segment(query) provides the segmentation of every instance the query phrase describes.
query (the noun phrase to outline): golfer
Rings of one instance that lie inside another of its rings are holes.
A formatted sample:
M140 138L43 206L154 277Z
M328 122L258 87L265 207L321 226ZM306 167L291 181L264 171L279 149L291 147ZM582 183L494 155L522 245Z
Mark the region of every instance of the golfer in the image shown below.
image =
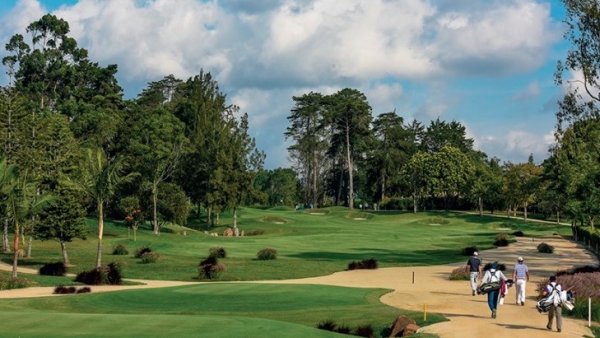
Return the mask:
M519 256L516 263L514 267L512 278L516 285L516 304L524 306L525 305L526 289L526 284L529 280L528 266L524 262L523 257Z
M488 270L486 270L482 280L482 284L487 283L499 283L502 281L508 280L502 272L503 271L498 270L498 266L497 262L493 262ZM500 290L500 283L497 288L492 290L488 292L488 305L491 311L491 318L495 319L496 317L497 307Z
M553 303L550 307L548 314L548 320L547 329L552 330L553 318L556 317L556 322L557 332L561 332L562 324L562 302L560 296L562 289L561 285L556 282L556 276L551 276L549 280L549 284L545 286L544 295L553 295Z
M474 251L472 255L469 259L466 264L465 271L470 273L470 284L472 291L472 295L475 296L477 288L477 280L479 275L481 271L481 260L478 256L478 252Z

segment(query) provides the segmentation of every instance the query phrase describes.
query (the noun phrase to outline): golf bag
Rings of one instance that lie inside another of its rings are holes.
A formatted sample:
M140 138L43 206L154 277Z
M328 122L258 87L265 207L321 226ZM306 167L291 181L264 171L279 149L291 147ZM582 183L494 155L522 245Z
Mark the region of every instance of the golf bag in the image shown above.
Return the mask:
M480 294L486 294L490 292L491 291L499 290L500 288L500 282L489 282L487 283L482 283L477 289L477 293Z

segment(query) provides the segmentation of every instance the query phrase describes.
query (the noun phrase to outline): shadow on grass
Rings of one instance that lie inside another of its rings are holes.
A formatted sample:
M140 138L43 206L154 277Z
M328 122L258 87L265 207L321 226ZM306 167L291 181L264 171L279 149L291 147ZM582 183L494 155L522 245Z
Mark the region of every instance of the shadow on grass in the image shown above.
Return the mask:
M414 251L402 251L372 248L361 248L353 250L355 252L340 252L320 251L304 252L285 256L289 257L313 260L336 261L350 262L350 261L374 258L380 263L410 263L413 265L427 265L445 263L464 259L459 249L438 249Z

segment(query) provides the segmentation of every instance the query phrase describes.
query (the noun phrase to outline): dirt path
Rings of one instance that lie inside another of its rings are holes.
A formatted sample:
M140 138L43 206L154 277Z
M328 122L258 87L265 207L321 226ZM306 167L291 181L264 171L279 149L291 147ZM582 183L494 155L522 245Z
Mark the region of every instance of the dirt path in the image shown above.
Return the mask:
M448 281L449 272L455 267L465 265L461 263L446 265L422 267L385 268L370 271L362 270L340 272L327 276L295 280L271 281L275 283L302 283L373 288L387 288L396 290L381 297L382 302L394 307L421 311L426 303L429 312L442 313L449 321L425 327L423 331L437 334L442 338L482 338L507 338L556 337L557 333L546 330L547 318L545 314L539 314L535 308L536 282L545 280L558 269L570 268L575 265L585 265L598 262L595 257L576 244L559 238L547 238L543 240L555 247L555 255L539 254L536 248L540 241L533 242L529 239L521 239L507 248L488 250L481 253L484 262L498 261L507 265L507 275L512 273L513 266L518 256L523 256L530 270L531 281L527 285L527 301L525 306L516 306L515 289L511 288L503 306L499 306L497 319L491 319L486 296L473 296L467 281ZM563 331L560 337L581 337L585 335L593 336L583 321L563 318ZM415 272L415 284L412 283L412 272Z
M523 256L529 268L532 279L527 286L528 302L523 306L515 305L515 290L511 289L503 305L499 306L497 319L491 319L485 296L472 296L467 281L448 281L450 270L464 263L422 267L385 268L374 270L359 270L339 272L328 276L280 281L261 281L257 283L312 284L373 288L386 288L394 290L381 298L382 302L394 307L421 311L426 303L429 312L442 313L449 321L425 327L423 331L437 334L442 338L458 337L463 338L506 338L556 337L558 333L545 330L547 319L544 314L539 314L535 308L536 282L545 280L557 270L579 265L597 263L596 258L575 243L558 238L547 238L543 240L555 247L555 254L551 255L537 253L536 246L540 243L538 238L534 243L528 238L520 238L518 242L508 247L488 250L481 253L484 262L498 261L507 265L507 275L512 273L512 268L517 256ZM195 282L132 280L146 285L116 286L92 286L92 293L132 289L165 287L194 284L199 284ZM51 296L53 288L42 287L1 291L0 298L13 298ZM585 335L593 336L583 321L563 318L563 331L559 337L581 337ZM10 271L11 265L0 263L0 269ZM24 273L37 273L30 269L19 269ZM415 272L415 284L412 283L412 272Z

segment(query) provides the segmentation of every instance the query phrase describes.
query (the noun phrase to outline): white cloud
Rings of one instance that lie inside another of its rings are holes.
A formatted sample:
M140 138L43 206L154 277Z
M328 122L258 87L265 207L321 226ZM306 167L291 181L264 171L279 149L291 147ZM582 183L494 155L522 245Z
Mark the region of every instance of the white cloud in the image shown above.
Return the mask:
M581 100L586 101L586 102L592 100L585 87L584 82L585 82L583 73L579 70L577 71L570 71L567 80L563 82L562 89L564 94L569 92L574 91L581 95ZM597 88L587 86L590 91L590 93L596 97L600 97L600 90Z
M377 116L379 114L392 111L398 107L398 102L402 96L404 91L401 85L397 83L393 83L391 84L378 84L367 89L365 93L373 110L373 115Z
M533 154L535 160L538 162L548 157L548 150L554 142L554 132L550 131L544 134L539 134L534 132L522 130L512 130L504 134L496 135L485 132L479 135L465 123L460 122L466 127L467 137L474 139L474 148L486 153L490 157L495 156L505 161L511 161L517 163L527 161L530 154Z
M196 74L201 68L212 73L224 90L231 95L231 101L249 113L251 129L270 156L282 156L281 146L293 95L301 95L313 90L329 95L344 87L354 87L366 93L376 115L396 108L424 121L442 116L464 99L450 93L449 80L471 76L484 78L534 70L544 62L547 49L558 39L556 24L550 16L549 5L537 0L488 1L368 0L268 0L262 1L218 0L81 0L73 6L62 6L54 13L70 22L72 33L81 46L89 50L90 58L103 64L115 63L119 65L119 79L129 97L134 96L146 83L170 74L183 78ZM25 26L45 13L45 9L35 0L20 0L11 12L0 19L0 36L5 42L13 33L24 33ZM494 143L500 151L535 147L535 141L529 141L527 135L514 134L511 139L478 137L481 147ZM538 95L540 88L535 82L523 91L524 95Z
M549 5L531 1L490 2L488 7L469 12L461 13L465 16L459 19L440 21L435 42L432 46L432 50L436 55L444 70L456 74L464 75L470 73L475 75L490 74L509 74L520 71L533 69L540 66L545 58L540 56L546 55L549 46L560 38L560 32L557 25L551 21ZM452 29L447 29L450 22Z

